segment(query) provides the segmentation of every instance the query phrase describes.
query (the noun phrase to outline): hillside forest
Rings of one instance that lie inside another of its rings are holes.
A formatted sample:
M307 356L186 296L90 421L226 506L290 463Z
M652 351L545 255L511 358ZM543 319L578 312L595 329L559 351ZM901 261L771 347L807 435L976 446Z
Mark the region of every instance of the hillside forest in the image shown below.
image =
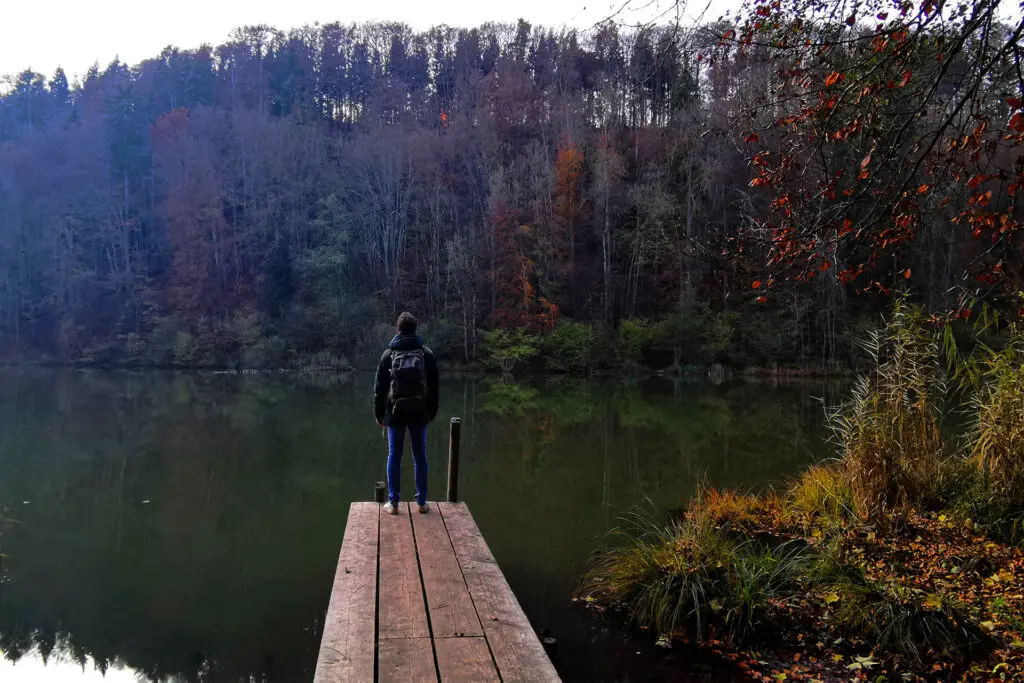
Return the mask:
M397 311L414 311L439 357L472 362L519 342L547 351L557 367L582 371L625 364L848 367L857 360L857 341L900 290L932 311L956 316L978 298L1015 314L1024 273L1015 182L1021 170L1020 27L997 19L990 2L935 9L902 2L903 10L813 22L778 6L754 3L740 23L624 28L611 21L588 30L551 29L527 23L415 31L402 24L322 24L283 32L267 26L239 27L223 45L167 49L138 64L95 65L81 80L27 70L7 78L0 97L0 352L3 358L73 363L280 367L310 360L325 365L365 364L391 332Z

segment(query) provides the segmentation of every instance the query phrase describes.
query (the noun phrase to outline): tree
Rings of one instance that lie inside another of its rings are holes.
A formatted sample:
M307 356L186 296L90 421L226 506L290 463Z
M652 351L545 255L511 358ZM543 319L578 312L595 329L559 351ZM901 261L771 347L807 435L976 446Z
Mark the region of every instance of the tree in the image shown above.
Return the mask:
M913 246L925 237L930 225L940 225L958 241L974 239L976 246L958 245L955 283L964 299L994 288L993 295L1019 290L1022 274L1019 265L1021 216L1017 202L1024 185L1024 112L1020 94L1024 85L1019 45L1024 19L1007 26L999 21L1000 2L910 3L831 1L823 14L815 1L783 6L758 0L747 5L741 21L721 34L714 59L768 65L774 82L748 115L746 140L754 150L751 159L756 175L750 185L766 190L771 200L768 213L752 215L749 238L767 245L770 268L799 281L837 270L841 282L854 284L861 291L889 292L927 268L914 268Z

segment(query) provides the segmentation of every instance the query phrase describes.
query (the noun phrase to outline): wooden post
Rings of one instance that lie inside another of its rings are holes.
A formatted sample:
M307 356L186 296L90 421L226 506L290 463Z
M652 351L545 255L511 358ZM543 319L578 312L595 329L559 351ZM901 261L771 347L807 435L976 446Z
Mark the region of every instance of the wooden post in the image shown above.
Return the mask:
M458 486L460 445L461 427L461 419L457 417L452 417L450 424L450 435L448 469L447 496L447 502L458 502Z

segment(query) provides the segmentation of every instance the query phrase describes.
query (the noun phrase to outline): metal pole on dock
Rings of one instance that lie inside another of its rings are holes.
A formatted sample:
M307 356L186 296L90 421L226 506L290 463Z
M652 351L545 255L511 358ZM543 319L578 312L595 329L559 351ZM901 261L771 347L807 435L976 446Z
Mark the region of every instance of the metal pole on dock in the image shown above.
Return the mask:
M447 497L447 502L458 502L458 485L461 430L461 418L452 416L450 424L450 434L448 468Z

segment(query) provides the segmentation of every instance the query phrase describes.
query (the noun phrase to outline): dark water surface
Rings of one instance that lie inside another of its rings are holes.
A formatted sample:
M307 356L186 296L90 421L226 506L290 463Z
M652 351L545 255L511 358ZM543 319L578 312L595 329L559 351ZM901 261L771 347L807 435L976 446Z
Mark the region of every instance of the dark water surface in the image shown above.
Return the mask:
M369 375L317 382L296 376L4 370L0 372L0 511L12 521L0 528L0 681L310 681L349 502L372 499L374 481L383 478L385 445L369 414ZM441 418L429 436L431 498L443 495L448 416L464 417L460 491L535 628L549 628L560 644L556 665L566 681L640 681L666 678L654 668L679 666L642 637L631 638L570 600L576 576L620 515L641 504L658 511L681 507L703 477L712 485L757 488L783 479L824 455L821 397L833 398L834 391L823 385L712 384L558 382L536 385L451 379L443 387ZM412 488L411 458L405 458L406 499Z

